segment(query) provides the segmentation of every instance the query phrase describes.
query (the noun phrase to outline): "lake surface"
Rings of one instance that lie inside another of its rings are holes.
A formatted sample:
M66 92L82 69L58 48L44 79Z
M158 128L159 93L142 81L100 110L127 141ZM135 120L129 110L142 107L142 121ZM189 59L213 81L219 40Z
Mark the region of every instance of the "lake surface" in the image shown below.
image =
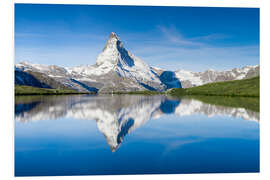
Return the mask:
M196 99L186 98L178 99L161 95L151 96L127 95L100 95L96 96L84 95L73 95L71 96L21 96L15 98L15 176L46 176L69 175L134 174L206 173L233 172L259 172L259 112L241 107L233 107L208 104Z

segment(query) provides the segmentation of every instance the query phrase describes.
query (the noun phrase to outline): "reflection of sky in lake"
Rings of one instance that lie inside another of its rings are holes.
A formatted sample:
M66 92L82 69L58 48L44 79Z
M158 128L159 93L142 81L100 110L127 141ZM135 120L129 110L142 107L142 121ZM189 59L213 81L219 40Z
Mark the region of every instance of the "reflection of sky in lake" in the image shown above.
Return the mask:
M129 98L132 103L123 102L119 105L118 99L114 102L102 101L93 101L97 108L92 107L91 111L101 109L106 114L107 109L106 105L114 105L106 117L115 118L106 123L106 119L86 119L81 117L91 117L86 112L78 117L73 114L78 113L74 99L69 99L68 102L72 102L73 116L64 113L55 120L42 118L38 121L20 121L16 118L15 129L15 174L19 176L24 175L58 175L103 174L170 173L222 172L257 172L259 168L259 123L255 121L244 120L243 118L219 113L210 117L203 113L197 113L181 116L175 111L186 101L181 101L178 106L174 106L175 102L169 105L165 97L154 97L157 99L137 97L133 100ZM59 100L57 104L49 103L43 107L42 105L32 112L37 114L46 113L51 112L63 110L60 106L55 107L61 103ZM117 145L117 135L128 133L121 138L121 142ZM161 103L166 104L167 110L160 111ZM80 103L80 106L85 106L89 108L89 100L88 104ZM139 111L146 117L151 120L140 117ZM135 123L128 124L131 117ZM141 111L142 107L148 111ZM107 102L105 105L99 102ZM134 111L138 104L138 110ZM131 114L132 110L136 115Z

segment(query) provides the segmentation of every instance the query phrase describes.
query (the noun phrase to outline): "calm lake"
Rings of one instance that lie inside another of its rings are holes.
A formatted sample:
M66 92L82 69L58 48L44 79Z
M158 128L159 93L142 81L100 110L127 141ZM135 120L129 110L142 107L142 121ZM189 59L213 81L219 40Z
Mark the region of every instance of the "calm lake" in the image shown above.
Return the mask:
M248 108L244 106L223 106L196 99L188 98L174 98L161 95L150 96L132 95L74 95L70 96L20 96L15 98L15 176L45 176L68 175L94 175L119 174L204 173L231 172L259 172L259 111L254 108ZM222 99L219 101L234 105L233 100ZM249 99L242 99L243 102L254 101Z

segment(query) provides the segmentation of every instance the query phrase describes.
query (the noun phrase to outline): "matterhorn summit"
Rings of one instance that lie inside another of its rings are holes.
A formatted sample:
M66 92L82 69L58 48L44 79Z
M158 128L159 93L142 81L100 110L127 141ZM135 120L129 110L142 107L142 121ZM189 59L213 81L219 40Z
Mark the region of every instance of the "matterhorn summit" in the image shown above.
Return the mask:
M123 49L123 45L118 36L113 32L110 35L102 52L97 58L96 64L99 65L105 64L107 63L109 65L117 64L118 57L120 54L121 49Z
M109 37L102 51L98 56L95 65L85 68L77 69L70 69L71 72L79 73L92 78L99 82L104 83L103 86L98 88L102 92L128 91L149 90L163 91L167 88L165 84L160 81L159 77L156 73L152 71L151 67L149 66L143 61L125 49L123 44L120 40L116 33L112 32Z

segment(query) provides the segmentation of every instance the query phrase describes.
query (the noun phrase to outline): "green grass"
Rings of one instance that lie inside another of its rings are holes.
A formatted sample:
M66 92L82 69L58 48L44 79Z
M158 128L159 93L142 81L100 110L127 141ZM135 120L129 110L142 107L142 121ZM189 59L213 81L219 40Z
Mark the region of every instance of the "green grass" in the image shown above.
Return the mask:
M57 89L38 88L30 86L23 86L15 85L15 95L55 95L72 94L87 94L85 93L78 92L74 90Z
M195 95L217 96L229 96L234 97L232 96L245 97L259 97L260 95L259 90L260 92L259 85L260 78L256 77L254 78L241 80L227 81L223 82L211 83L200 86L189 88L178 88L172 89L166 92L166 93L174 96Z

